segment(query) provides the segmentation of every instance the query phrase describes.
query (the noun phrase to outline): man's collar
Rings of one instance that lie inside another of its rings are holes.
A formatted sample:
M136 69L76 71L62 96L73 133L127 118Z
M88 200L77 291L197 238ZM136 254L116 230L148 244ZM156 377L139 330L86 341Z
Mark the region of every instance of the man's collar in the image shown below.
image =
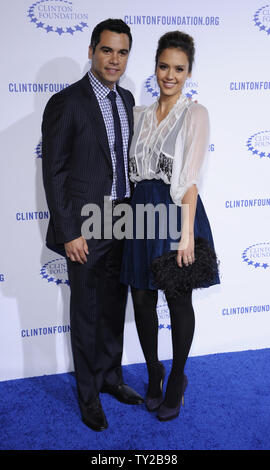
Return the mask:
M105 85L99 80L95 77L91 70L90 69L88 73L90 81L90 82L94 91L96 95L99 99L102 99L106 98L111 89ZM117 94L116 84L114 84L113 88L113 92L114 90Z

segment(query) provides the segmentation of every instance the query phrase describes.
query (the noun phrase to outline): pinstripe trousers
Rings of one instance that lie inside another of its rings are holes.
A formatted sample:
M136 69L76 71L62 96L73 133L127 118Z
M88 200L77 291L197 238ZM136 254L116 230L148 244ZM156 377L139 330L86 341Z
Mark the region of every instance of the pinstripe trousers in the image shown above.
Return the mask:
M121 365L123 345L123 338L127 292L127 286L119 283L123 246L123 240L92 240L93 244L89 244L89 255L85 264L75 263L66 258L71 292L70 301L70 311L71 341L76 379L79 399L82 403L87 404L98 394L105 383L112 384L119 384L123 382Z

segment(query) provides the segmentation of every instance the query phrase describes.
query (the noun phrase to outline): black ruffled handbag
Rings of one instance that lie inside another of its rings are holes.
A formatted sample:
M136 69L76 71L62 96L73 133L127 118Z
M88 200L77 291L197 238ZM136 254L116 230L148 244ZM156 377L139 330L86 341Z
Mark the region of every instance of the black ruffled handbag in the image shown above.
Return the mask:
M151 265L152 279L156 288L162 290L171 297L175 297L179 293L184 293L193 289L197 289L211 284L219 273L219 263L215 252L208 242L208 241L200 237L195 239L195 260L191 265L179 267L177 263L177 251L172 251L154 259Z

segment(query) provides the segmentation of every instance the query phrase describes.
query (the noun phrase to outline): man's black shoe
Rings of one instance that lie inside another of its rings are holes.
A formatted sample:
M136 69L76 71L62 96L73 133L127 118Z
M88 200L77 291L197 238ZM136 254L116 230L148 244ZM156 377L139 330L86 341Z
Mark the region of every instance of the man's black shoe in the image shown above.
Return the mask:
M83 423L90 428L95 431L100 431L104 430L108 427L108 423L101 404L98 396L96 398L87 405L80 403L80 407L82 418Z
M144 403L144 400L142 396L141 396L130 387L129 386L125 384L115 385L108 384L104 384L101 390L102 393L108 393L112 395L119 401L123 403L130 404L140 404Z

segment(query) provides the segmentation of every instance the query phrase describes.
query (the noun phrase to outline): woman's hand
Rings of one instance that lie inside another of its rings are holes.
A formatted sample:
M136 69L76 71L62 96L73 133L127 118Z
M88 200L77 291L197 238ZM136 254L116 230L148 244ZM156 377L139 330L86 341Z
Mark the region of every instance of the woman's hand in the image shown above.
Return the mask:
M195 261L194 244L194 223L197 204L197 200L198 192L197 187L194 183L186 192L182 199L181 210L181 238L178 247L177 262L178 266L182 267L183 265L187 266L191 264Z
M183 238L181 237L178 247L177 259L177 263L180 268L184 265L188 266L188 265L192 264L195 260L195 256L194 247L195 246L194 239L194 235L192 234L187 237Z

